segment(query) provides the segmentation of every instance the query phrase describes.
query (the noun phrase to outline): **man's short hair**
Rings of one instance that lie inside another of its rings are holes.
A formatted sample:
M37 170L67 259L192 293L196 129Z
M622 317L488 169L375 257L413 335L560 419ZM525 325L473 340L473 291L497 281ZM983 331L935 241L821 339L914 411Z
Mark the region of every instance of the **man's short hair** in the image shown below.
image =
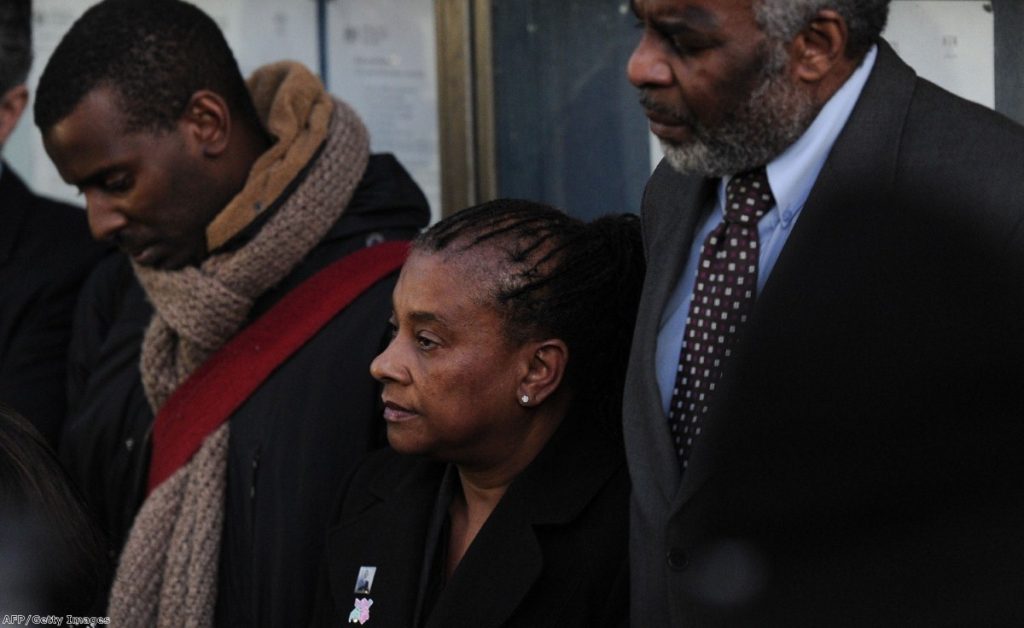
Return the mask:
M1 0L0 5L0 95L26 81L32 61L31 15L32 11L31 0Z
M809 22L813 16L823 9L833 9L843 17L847 25L849 37L845 53L849 58L859 58L877 41L886 24L890 0L755 0L755 13L757 20L768 36L778 40L787 42L793 39Z
M193 5L177 0L105 0L87 10L74 24L59 44L48 62L38 85L34 110L36 124L44 134L73 111L85 96L98 87L111 87L119 100L128 132L172 130L183 114L191 96L198 90L208 89L222 96L235 114L258 125L258 118L234 56L217 25L210 17Z

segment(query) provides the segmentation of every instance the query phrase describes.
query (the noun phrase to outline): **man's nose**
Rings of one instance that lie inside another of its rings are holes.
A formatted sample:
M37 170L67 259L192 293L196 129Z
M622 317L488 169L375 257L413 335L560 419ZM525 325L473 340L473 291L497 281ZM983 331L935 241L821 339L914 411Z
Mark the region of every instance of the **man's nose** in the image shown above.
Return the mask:
M655 33L645 30L627 63L627 75L630 82L639 89L646 86L663 86L671 84L673 79L672 71L667 59L664 44Z
M102 241L109 241L126 225L127 221L124 216L105 195L97 191L85 191L87 217L90 230L94 239Z

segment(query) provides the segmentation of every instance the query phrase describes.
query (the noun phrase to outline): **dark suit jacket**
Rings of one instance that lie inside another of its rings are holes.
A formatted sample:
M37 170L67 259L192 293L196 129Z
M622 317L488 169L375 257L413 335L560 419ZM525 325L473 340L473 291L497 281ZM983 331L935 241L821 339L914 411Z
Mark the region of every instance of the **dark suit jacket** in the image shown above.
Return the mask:
M35 425L54 448L66 413L66 365L73 310L82 281L105 249L90 238L84 210L34 195L5 163L0 181L0 400L15 408Z
M486 628L500 626L545 627L589 627L622 625L628 615L627 546L628 481L620 437L586 425L586 416L564 423L541 453L511 485L440 594L425 626ZM385 450L369 458L352 479L341 509L339 524L328 535L326 575L322 579L315 625L333 626L346 623L356 598L371 597L369 626L411 628L422 574L428 527L446 465ZM361 566L378 567L369 597L353 593Z
M625 400L625 439L633 486L631 530L633 621L637 626L776 625L1020 625L1024 620L1024 195L1024 129L994 113L953 96L920 79L883 42L871 76L847 124L835 144L754 310L681 481L655 379L654 353L662 312L684 266L700 211L712 203L716 181L680 176L663 162L650 180L642 205L648 270L633 347Z

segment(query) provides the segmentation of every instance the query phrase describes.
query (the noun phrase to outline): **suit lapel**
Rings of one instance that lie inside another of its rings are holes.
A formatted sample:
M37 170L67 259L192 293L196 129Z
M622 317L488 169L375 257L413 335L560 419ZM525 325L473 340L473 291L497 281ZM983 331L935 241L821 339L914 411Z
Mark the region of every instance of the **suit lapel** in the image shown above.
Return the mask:
M25 216L29 209L32 198L27 188L12 170L8 164L4 163L2 174L0 178L0 263L5 262L12 252Z
M696 442L675 503L677 507L692 497L716 467L715 461L735 446L732 441L743 429L743 421L786 420L778 413L758 411L766 379L785 376L776 372L778 357L797 350L806 330L830 324L821 320L823 312L842 310L844 302L854 298L871 298L867 292L853 294L843 285L852 268L864 272L884 273L884 269L866 269L865 258L873 249L893 244L878 240L878 225L886 220L883 210L892 194L903 122L913 91L914 73L882 41L874 69L848 121L829 154L795 226L758 300L749 326L723 377L723 385L701 437ZM762 464L764 459L756 458L743 461L752 465ZM871 290L870 282L862 282L858 289ZM813 364L804 364L805 370L815 368Z
M651 419L664 416L657 380L655 360L658 336L665 307L678 283L690 252L690 246L699 220L714 202L715 182L677 174L665 160L661 162L646 190L643 204L644 234L648 266L637 321L625 394L625 408L632 410L624 416L624 433L634 491L650 491L655 487L664 504L669 504L679 488L679 463L671 441L667 420L658 421Z

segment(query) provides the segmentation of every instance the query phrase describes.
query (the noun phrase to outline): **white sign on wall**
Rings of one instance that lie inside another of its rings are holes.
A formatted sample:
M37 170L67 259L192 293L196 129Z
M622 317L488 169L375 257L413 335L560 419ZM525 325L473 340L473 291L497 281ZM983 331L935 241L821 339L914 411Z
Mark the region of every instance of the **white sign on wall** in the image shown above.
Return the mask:
M994 20L991 2L979 0L901 0L892 3L887 27L883 34L904 61L911 65L919 75L958 95L991 108L995 105Z
M396 155L424 191L436 219L440 210L440 170L436 67L436 40L433 2L429 0L335 0L328 4L329 48L329 84L331 91L350 103L360 114L370 129L372 151L391 152Z

